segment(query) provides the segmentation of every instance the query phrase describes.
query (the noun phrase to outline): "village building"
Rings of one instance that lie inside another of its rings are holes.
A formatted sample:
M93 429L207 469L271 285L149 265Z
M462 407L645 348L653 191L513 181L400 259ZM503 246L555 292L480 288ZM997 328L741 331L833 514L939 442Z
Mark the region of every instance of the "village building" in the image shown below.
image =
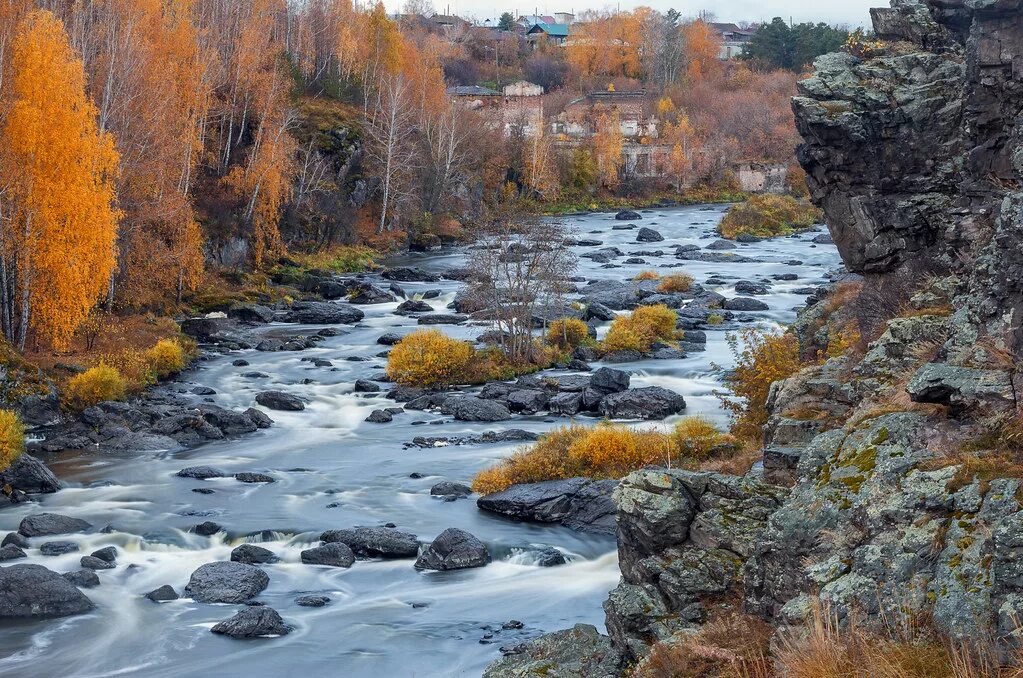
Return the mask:
M646 91L613 92L609 91L592 92L568 103L562 113L551 122L551 131L555 134L571 137L588 137L596 133L597 122L601 115L608 113L618 113L621 132L626 138L657 138L659 121L650 111L650 102Z
M756 28L744 29L734 23L721 23L711 22L710 26L717 34L720 40L719 59L724 60L729 60L740 56L745 46L752 38L756 31Z
M564 44L568 37L570 28L568 24L546 23L537 23L527 30L526 36L527 40L535 50L543 40L550 44L560 46Z

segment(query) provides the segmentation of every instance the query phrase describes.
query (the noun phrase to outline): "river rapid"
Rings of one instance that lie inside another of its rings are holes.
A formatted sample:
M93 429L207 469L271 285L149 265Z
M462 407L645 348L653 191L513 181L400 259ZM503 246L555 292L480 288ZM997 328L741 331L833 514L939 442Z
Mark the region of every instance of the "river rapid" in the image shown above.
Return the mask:
M6 626L0 636L0 676L248 676L277 675L387 677L479 676L486 664L500 656L498 647L581 622L604 628L601 603L619 578L614 540L557 527L517 523L477 510L474 497L448 503L430 495L430 487L441 479L467 483L475 473L511 453L518 444L454 445L423 449L403 446L415 436L453 436L514 427L543 432L568 421L536 414L497 424L457 422L435 413L408 411L386 424L364 422L371 411L396 405L381 394L353 394L354 380L379 376L385 364L377 338L386 331L409 333L418 327L414 318L393 315L398 302L363 306L365 320L301 352L236 352L199 363L175 388L211 387L215 404L240 410L253 406L255 393L272 387L308 398L305 412L268 412L276 423L268 430L183 451L118 455L78 452L44 458L67 486L59 492L0 511L0 531L15 531L23 516L46 510L86 519L98 528L93 533L58 537L80 542L82 552L52 557L41 556L35 539L27 560L60 572L77 570L79 557L108 544L119 547L116 569L98 572L102 586L83 590L97 605L92 613L67 619ZM841 263L833 245L810 242L824 230L740 246L735 252L763 263L714 263L676 260L675 245L709 245L725 206L645 210L635 223L663 233L664 242L636 243L636 230L613 230L613 213L565 218L575 237L596 239L626 252L613 269L580 257L577 275L590 279L630 279L642 270L685 271L701 283L715 275L729 284L706 286L730 298L735 280L771 281L767 311L736 314L738 321L707 328L707 349L679 360L651 360L613 366L633 372L632 387L659 385L685 395L689 413L726 421L713 392L722 387L712 362L727 368L731 361L724 334L747 322L788 325L806 297L795 290L821 284ZM240 606L200 604L186 598L157 605L141 595L167 583L180 593L193 570L207 562L229 559L231 548L248 540L278 553L282 562L264 566L271 584L256 600L275 608L294 629L287 637L241 641L209 633L214 624L233 615ZM448 527L463 528L486 542L494 561L484 568L449 572L416 572L410 560L358 561L350 570L301 564L299 551L317 545L322 530L391 523L427 542ZM201 481L176 477L179 468L202 464L234 472L259 470L276 478L272 484L244 484L230 478ZM465 264L461 251L402 256L389 265L413 265L435 272ZM437 283L400 283L410 295L439 288L442 297L427 302L442 311L461 285L447 280ZM559 567L537 567L531 554L547 544L564 552L571 562ZM187 530L206 519L222 523L227 531L205 538ZM299 607L294 599L303 594L325 594L333 600L323 608ZM440 328L453 336L473 338L485 328L466 325ZM643 256L646 264L622 264L632 251L663 250L664 256ZM316 326L272 325L267 331L315 332ZM330 359L335 367L314 367L308 358ZM502 629L509 620L521 620L523 629ZM250 371L266 372L266 380L242 377ZM231 365L240 356L252 363L248 368ZM796 274L796 280L774 280L778 274ZM198 487L212 488L212 495L191 492ZM577 255L596 248L575 247Z

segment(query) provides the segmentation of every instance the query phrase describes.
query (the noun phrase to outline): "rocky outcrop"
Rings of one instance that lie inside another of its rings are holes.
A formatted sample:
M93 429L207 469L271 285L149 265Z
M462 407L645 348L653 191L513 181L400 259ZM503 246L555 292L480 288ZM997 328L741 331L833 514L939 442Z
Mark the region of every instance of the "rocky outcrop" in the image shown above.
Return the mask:
M621 656L611 645L607 637L600 634L593 625L579 624L573 628L545 635L516 647L506 656L490 665L483 674L483 678L530 678L534 676L547 676L551 678L609 678L622 675L625 664Z

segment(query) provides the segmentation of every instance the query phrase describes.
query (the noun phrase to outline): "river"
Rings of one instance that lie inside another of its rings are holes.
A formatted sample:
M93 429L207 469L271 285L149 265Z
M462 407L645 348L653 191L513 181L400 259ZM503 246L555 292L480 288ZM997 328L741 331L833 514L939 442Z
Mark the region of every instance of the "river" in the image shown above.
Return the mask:
M407 412L386 425L364 422L372 410L395 405L381 395L352 394L354 380L380 374L385 363L375 339L386 331L411 332L416 320L392 314L398 302L359 307L367 314L359 325L302 352L243 352L251 367L234 367L240 352L205 361L185 375L181 387L206 386L216 390L215 403L229 408L250 408L256 392L276 387L310 399L305 412L271 412L275 426L248 436L178 452L120 455L69 453L46 459L67 488L0 512L0 531L15 531L23 516L43 510L78 516L110 531L72 536L83 552L46 558L32 545L28 560L61 572L78 569L79 557L107 544L120 547L116 569L98 572L103 585L83 591L96 603L96 611L76 618L6 626L0 640L0 674L12 676L227 676L284 675L297 669L305 676L403 677L478 676L504 645L581 622L603 627L602 600L619 579L614 540L555 527L516 523L478 511L473 498L447 503L429 495L431 485L441 480L468 482L475 473L515 450L515 443L406 449L403 444L418 435L447 436L511 427L542 431L566 422L541 416L517 417L504 425L456 422L435 413ZM612 230L613 214L594 214L564 219L579 238L595 238L626 252L663 250L664 257L644 256L648 263L608 268L581 257L577 275L592 279L629 279L642 270L686 271L701 283L709 277L773 281L765 312L736 314L763 324L789 324L805 298L794 290L820 284L841 263L833 245L810 242L821 231L740 246L735 252L765 263L680 263L673 254L676 244L708 245L725 207L698 206L645 211L638 223L663 233L664 242L636 244L636 230ZM207 562L228 559L232 548L243 541L259 542L282 557L280 563L265 566L271 585L256 599L278 610L295 631L281 638L240 641L212 634L209 627L235 613L239 606L198 604L188 598L157 605L141 595L166 583L181 591L193 570ZM464 528L486 542L495 560L484 568L451 572L416 572L411 560L360 561L348 570L301 564L298 552L315 545L321 530L390 522L428 541L448 527ZM710 364L730 365L724 333L738 324L708 329L707 349L682 359L614 365L633 372L632 387L660 385L685 395L689 413L725 420L712 391L722 387ZM179 468L201 464L237 471L265 471L277 480L271 484L244 484L228 478L200 481L174 477ZM406 255L389 264L411 264L434 271L465 264L461 252ZM440 288L442 298L429 301L438 311L452 299L460 283L401 283L410 294ZM531 548L552 545L570 557L568 565L544 568L532 564ZM204 538L186 530L205 519L223 524L228 532ZM333 601L321 608L298 607L294 598L305 593L327 594ZM466 338L477 336L482 328L441 326L446 333ZM335 367L315 367L303 358L330 359ZM262 370L271 377L254 381L241 373ZM709 287L727 296L736 295L730 284ZM502 629L502 622L521 620L524 629ZM771 276L795 273L797 280L775 281ZM279 325L289 332L318 328ZM213 488L212 495L191 492L196 487Z

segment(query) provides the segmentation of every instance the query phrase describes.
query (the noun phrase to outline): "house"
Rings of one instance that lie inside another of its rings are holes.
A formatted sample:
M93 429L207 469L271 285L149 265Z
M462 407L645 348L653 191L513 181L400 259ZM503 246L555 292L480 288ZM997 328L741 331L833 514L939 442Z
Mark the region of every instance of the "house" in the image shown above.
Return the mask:
M520 97L539 96L544 93L544 88L539 85L525 81L520 81L504 86L503 93L506 97Z
M597 121L602 114L615 112L619 115L621 133L628 139L643 137L656 138L658 134L658 119L649 112L649 98L645 91L616 92L612 91L599 91L590 93L568 103L564 111L552 123L552 133L576 138L593 136L596 132Z
M556 12L554 15L554 23L559 24L567 25L571 25L574 21L575 15L571 13L563 12Z
M546 40L555 45L563 45L568 37L569 33L569 26L565 24L552 23L537 23L527 30L527 40L536 48L538 42L542 40Z
M719 23L713 22L708 25L718 34L721 44L719 55L720 60L728 60L740 56L743 50L744 45L751 40L756 31L756 28L744 29L733 23Z
M429 19L429 23L433 29L439 32L447 38L452 39L459 37L464 34L470 25L467 21L459 17L452 15L447 15L435 14Z
M527 30L533 26L540 23L553 24L558 23L553 16L541 15L521 15L516 19L516 23L524 26Z

